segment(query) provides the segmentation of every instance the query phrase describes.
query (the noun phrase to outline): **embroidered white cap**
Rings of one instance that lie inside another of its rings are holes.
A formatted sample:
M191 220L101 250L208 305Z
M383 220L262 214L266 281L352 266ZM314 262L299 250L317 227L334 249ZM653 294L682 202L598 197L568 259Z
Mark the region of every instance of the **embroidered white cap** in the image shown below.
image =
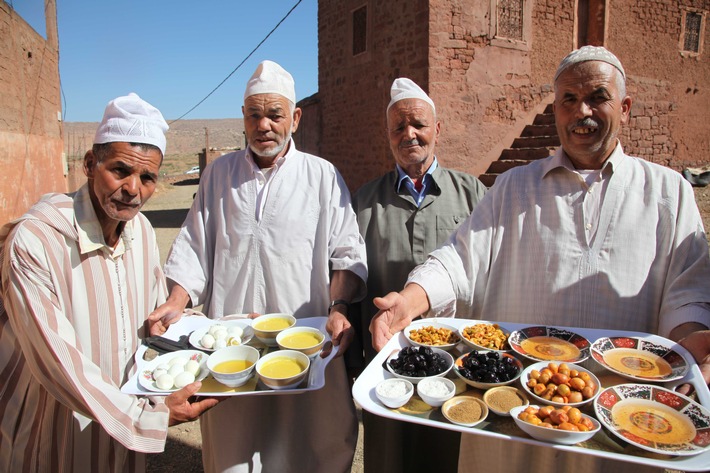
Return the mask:
M587 45L571 52L562 60L553 79L556 81L559 75L566 69L575 64L590 61L601 61L609 64L618 69L624 79L626 79L625 71L618 58L612 53L605 48L600 46L591 46Z
M159 110L142 99L136 93L130 93L126 96L121 96L109 102L106 108L101 122L95 134L94 144L99 144L115 142L123 142L149 144L158 147L164 157L166 146L166 139L165 134L169 127Z
M394 103L405 99L414 98L423 100L430 104L435 112L435 106L433 100L414 82L410 79L406 78L398 78L393 81L390 92L391 98L386 111L388 111Z
M286 98L294 104L296 103L295 83L293 77L284 69L278 64L272 61L266 60L260 63L247 83L246 89L244 95L244 99L250 96L258 94L279 94Z

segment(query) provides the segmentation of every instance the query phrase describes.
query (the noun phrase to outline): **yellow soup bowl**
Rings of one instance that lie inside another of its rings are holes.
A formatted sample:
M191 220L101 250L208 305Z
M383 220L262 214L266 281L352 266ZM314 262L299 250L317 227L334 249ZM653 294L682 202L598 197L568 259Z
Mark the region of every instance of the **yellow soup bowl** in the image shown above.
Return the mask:
M311 357L316 356L321 350L325 341L325 335L319 329L311 327L292 327L281 332L276 338L276 342L281 349L287 349L299 351Z
M293 326L296 322L295 316L284 313L272 313L262 315L254 319L252 323L252 327L257 338L263 343L268 346L277 346L276 337L280 332Z
M256 371L263 384L270 388L275 390L296 388L304 381L308 374L310 363L310 358L302 352L293 350L280 350L268 354L260 358L256 365Z
M238 387L246 384L253 374L256 364L260 357L259 351L250 346L243 345L222 348L215 351L208 357L206 365L215 380L229 387Z

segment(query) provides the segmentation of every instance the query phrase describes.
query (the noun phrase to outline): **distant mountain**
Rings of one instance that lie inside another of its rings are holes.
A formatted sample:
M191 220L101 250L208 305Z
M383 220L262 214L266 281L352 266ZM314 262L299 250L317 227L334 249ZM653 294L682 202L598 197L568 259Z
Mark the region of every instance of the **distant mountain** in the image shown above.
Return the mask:
M234 119L205 119L181 120L172 124L167 134L167 146L166 155L196 154L206 147L206 128L208 136L210 148L244 148L243 119ZM98 124L97 122L64 122L64 131L65 150L69 159L82 158L85 153L91 146Z

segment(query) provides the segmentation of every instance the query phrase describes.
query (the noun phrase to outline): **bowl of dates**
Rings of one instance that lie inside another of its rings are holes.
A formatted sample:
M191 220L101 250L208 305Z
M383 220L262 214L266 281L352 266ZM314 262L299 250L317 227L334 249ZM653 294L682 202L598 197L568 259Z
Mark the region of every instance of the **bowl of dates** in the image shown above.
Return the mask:
M523 365L516 357L508 353L496 351L473 350L469 353L463 355L456 359L454 369L456 375L469 385L479 389L487 389L493 387L512 384L520 377L523 370Z
M453 357L446 350L430 347L405 347L400 350L392 354L386 361L386 369L395 376L408 380L414 384L427 377L440 376L444 376L451 370L454 363Z

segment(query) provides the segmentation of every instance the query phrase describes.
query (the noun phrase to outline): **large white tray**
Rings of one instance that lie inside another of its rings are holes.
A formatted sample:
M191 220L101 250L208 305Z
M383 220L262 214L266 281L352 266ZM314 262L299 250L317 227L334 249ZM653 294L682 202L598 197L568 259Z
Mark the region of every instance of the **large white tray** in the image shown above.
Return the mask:
M280 390L271 390L260 382L256 373L246 385L235 388L230 388L219 383L210 376L202 381L203 385L198 394L206 396L272 395L296 394L319 389L325 386L325 369L328 363L337 355L338 350L335 346L330 354L324 358L317 356L312 359L308 379L304 387ZM155 392L146 390L138 381L138 377L147 362L142 358L147 348L144 344L140 346L135 355L136 371L122 387L121 391L128 394L151 396L169 395L169 392ZM178 340L181 335L188 335L193 331L213 322L215 322L203 316L183 316L180 321L170 326L163 337L173 340ZM297 320L296 326L305 326L318 328L326 336L326 343L330 341L330 337L325 329L327 317L312 317ZM254 337L249 344L261 350L263 355L270 351L278 350L278 347L266 347Z
M575 446L567 446L541 442L533 439L517 428L510 417L500 417L490 412L485 421L473 428L458 426L447 421L438 409L433 409L425 413L419 412L408 412L402 409L390 409L381 404L376 396L374 388L379 381L392 376L382 366L389 354L409 344L404 334L400 332L394 336L357 379L352 390L353 397L362 408L374 414L393 419L457 431L469 434L487 436L557 449L663 468L688 471L705 471L710 469L710 450L694 456L678 457L666 456L650 453L619 441L602 431L591 440ZM710 409L710 392L697 365L693 363L690 372L683 380L659 385L671 388L687 381L694 386L698 402ZM630 336L641 337L650 335L642 332L635 332L562 327L584 336L592 343L599 338L613 336ZM590 358L581 365L596 373L604 387L630 382L602 368ZM457 327L471 323L471 319L446 319L447 324ZM694 361L692 355L679 344L673 348L690 362ZM529 326L529 324L505 323L506 327L516 330ZM467 394L482 395L483 391L468 388ZM462 352L471 351L461 343L457 348ZM531 362L524 361L525 366Z

